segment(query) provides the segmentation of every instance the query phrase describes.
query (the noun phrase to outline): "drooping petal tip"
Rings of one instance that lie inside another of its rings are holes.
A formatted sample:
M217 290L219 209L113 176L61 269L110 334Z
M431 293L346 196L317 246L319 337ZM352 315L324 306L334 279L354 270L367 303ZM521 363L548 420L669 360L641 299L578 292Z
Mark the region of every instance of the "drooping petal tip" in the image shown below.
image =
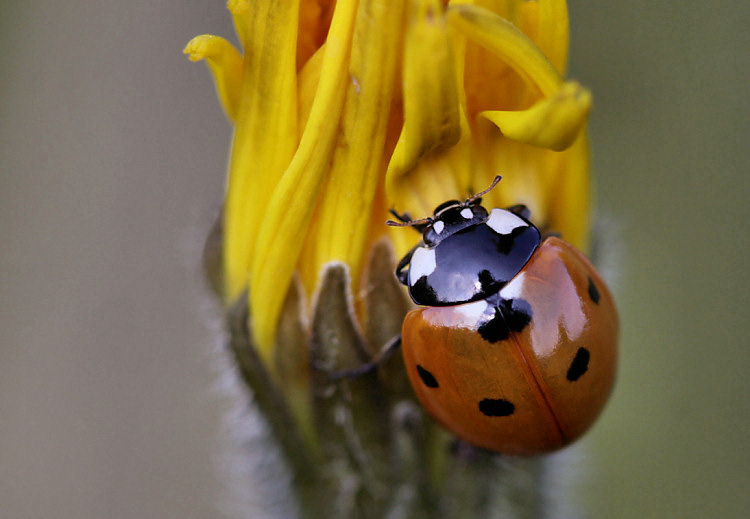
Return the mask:
M191 39L183 50L191 61L195 62L205 60L213 76L218 94L224 110L230 120L235 121L239 109L242 80L242 57L237 49L225 39L214 35L201 35Z
M565 150L575 141L586 122L592 103L592 96L589 90L574 82L567 82L555 94L538 102L528 109L520 111L485 111L480 113L481 116L493 122L505 136L513 140L556 151Z

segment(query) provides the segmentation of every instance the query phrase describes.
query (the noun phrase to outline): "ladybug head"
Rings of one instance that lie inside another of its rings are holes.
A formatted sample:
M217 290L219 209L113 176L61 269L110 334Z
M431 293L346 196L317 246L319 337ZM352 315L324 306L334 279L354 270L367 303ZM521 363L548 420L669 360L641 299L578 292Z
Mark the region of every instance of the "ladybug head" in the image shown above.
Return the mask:
M401 222L388 221L387 224L393 226L410 226L421 232L424 244L429 247L435 246L445 238L475 224L485 221L488 216L488 212L481 204L482 196L495 187L502 177L498 175L487 189L470 197L463 201L453 200L446 201L435 208L433 216L418 220L412 220L406 215L400 215L392 210L391 213Z

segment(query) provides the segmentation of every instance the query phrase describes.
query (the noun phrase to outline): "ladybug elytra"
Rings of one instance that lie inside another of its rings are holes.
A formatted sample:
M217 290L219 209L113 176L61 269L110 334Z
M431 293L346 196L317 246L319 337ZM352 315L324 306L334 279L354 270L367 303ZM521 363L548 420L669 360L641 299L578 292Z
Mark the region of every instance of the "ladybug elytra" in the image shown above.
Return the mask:
M432 217L414 221L392 212L402 222L389 225L412 226L423 234L421 242L400 261L395 273L419 308L409 312L402 325L402 351L409 379L421 404L435 419L460 438L479 447L508 454L529 455L556 450L575 440L590 427L604 407L614 382L617 359L618 318L613 299L600 274L578 250L558 237L543 238L540 232L529 220L529 211L523 206L487 211L481 204L481 197L500 181L498 176L488 189L461 202L451 200L437 207Z

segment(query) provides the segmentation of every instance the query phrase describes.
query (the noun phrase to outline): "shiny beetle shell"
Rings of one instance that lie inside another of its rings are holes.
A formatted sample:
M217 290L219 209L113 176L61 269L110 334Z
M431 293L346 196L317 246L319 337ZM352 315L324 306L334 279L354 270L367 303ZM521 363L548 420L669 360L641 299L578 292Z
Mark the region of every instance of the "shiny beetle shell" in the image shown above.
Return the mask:
M459 437L479 447L510 454L529 455L555 450L575 440L589 428L603 409L614 382L617 362L618 319L613 299L603 280L588 260L574 248L559 238L551 237L535 249L528 262L496 292L467 303L419 308L406 315L402 330L402 349L408 375L419 401L432 416Z

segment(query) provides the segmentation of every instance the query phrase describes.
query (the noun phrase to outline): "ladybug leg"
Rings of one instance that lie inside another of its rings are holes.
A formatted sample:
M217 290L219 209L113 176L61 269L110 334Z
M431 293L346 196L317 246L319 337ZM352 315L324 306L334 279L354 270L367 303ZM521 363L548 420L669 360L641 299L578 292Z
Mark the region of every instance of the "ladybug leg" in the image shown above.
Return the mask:
M507 208L508 211L527 220L530 218L531 213L527 206L523 204L518 204Z
M397 220L403 223L408 223L412 220L411 219L410 215L407 213L401 213L403 214L398 213L395 209L391 208L389 211Z
M384 362L391 357L396 350L401 346L401 334L393 338L386 343L371 361L364 363L356 368L345 370L340 370L328 373L331 380L352 379L358 378L373 372Z

